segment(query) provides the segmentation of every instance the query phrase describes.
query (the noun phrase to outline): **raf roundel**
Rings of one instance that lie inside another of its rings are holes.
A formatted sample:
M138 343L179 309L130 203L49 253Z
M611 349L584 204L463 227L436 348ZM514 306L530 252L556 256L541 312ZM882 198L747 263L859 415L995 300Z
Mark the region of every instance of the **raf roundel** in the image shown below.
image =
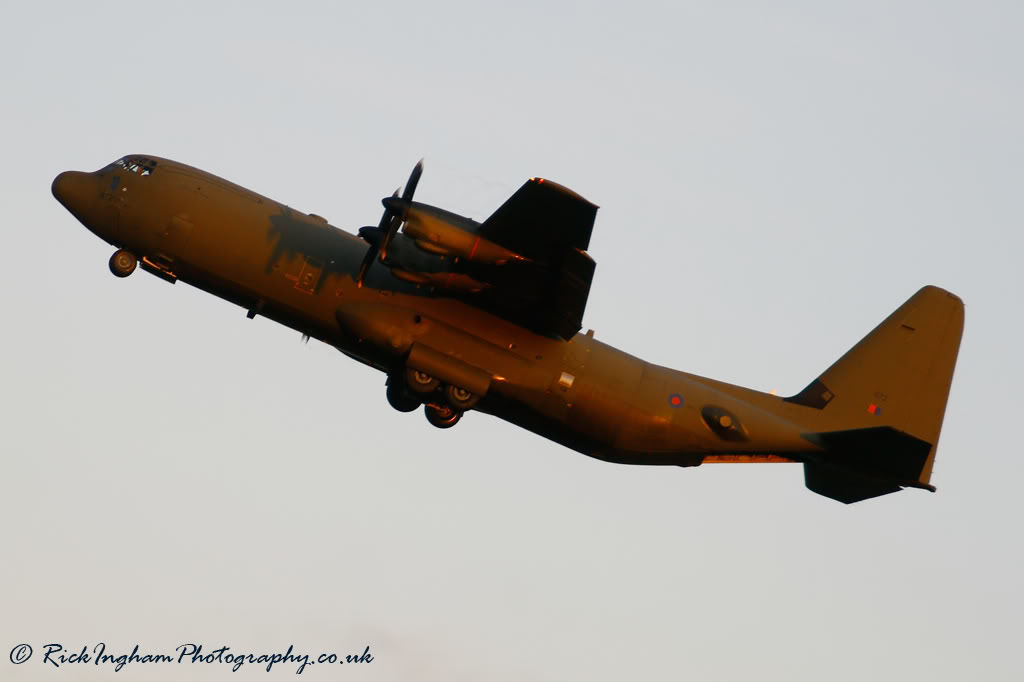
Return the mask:
M680 408L684 405L684 400L682 396L678 393L674 393L669 396L668 401L670 407L675 408Z

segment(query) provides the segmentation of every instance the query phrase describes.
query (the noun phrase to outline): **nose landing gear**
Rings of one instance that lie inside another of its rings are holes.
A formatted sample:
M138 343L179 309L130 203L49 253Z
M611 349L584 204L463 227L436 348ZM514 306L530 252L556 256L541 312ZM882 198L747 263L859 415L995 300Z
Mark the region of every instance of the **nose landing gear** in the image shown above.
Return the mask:
M111 256L109 263L109 268L112 274L118 277L123 278L128 276L134 272L138 264L138 261L135 255L124 249L120 249Z

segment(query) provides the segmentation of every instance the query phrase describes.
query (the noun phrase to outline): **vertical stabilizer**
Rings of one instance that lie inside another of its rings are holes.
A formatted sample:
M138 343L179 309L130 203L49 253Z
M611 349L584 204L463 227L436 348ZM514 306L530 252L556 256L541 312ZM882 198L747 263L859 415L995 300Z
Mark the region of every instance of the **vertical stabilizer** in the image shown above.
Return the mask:
M964 305L956 295L935 286L926 286L915 294L800 393L784 400L821 411L821 432L810 437L828 450L817 461L806 465L807 485L817 492L846 501L842 496L863 498L870 486L863 481L847 482L862 493L830 493L848 473L860 473L877 482L888 482L890 490L879 484L876 495L894 491L893 485L914 485L928 487L964 324ZM891 434L908 435L909 441Z

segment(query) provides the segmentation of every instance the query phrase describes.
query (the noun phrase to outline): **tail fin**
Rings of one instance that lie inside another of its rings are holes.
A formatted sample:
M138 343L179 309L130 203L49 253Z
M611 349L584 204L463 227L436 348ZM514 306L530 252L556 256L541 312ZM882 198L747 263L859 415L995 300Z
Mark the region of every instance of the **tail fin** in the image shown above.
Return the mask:
M963 328L964 308L960 298L938 287L926 285L800 393L785 401L821 410L822 432L804 435L826 451L805 464L806 485L813 491L848 503L897 491L906 486L934 489L929 483Z

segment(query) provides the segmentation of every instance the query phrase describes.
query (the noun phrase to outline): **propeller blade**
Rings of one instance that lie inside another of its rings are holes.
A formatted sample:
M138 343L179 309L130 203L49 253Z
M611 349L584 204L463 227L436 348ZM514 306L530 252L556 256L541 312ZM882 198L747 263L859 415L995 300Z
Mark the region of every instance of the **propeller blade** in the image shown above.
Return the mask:
M357 278L356 276L357 287L361 288L366 275L370 267L376 259L379 249L377 245L370 245L358 271Z
M415 166L408 180L403 193L402 198L405 202L411 201L423 171L423 159L421 159Z
M385 214L391 213L392 217L390 225L381 245L382 258L386 258L387 250L405 218L404 211L410 204L423 171L423 158L414 167L406 184L401 200L402 212L396 211L394 206L397 202L397 190L389 200L384 200Z
M391 224L387 231L384 235L380 245L382 257L386 259L387 255L387 250L390 245L402 222L402 219L397 215L392 216Z
M377 227L367 226L360 228L358 235L370 245L358 271L356 279L357 287L361 288L369 269L381 251L393 216L390 209L386 208ZM398 197L398 189L396 189L392 196Z
M365 226L358 229L358 236L369 244L373 245L379 242L381 232L380 228L373 226Z
M377 229L381 232L382 236L388 228L390 223L390 219L392 214L389 208L385 204L385 210ZM399 190L397 187L392 194L392 198L397 198L399 195Z

